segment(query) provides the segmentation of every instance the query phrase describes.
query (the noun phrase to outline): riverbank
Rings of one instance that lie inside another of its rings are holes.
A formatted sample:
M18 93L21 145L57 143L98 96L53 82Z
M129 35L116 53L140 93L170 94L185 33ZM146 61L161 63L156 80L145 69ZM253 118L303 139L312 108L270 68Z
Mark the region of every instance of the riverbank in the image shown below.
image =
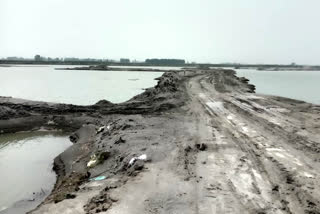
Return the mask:
M133 71L138 72L136 71L143 72L164 72L164 70L151 68L147 68L131 67L122 67L124 68L118 67L111 67L107 65L95 65L91 66L78 67L66 68L57 68L54 70L86 70L103 71L124 71L128 72L129 71Z
M248 80L244 78L237 78L233 70L190 70L177 72L168 72L163 75L156 86L124 103L114 104L107 101L101 101L91 106L62 105L18 100L10 98L0 98L0 128L4 133L42 128L49 129L61 129L75 132L69 137L74 144L55 159L54 168L58 175L58 180L50 196L33 213L202 213L319 213L319 189L320 163L319 156L320 106L280 97L258 95L254 94L254 86L248 84Z

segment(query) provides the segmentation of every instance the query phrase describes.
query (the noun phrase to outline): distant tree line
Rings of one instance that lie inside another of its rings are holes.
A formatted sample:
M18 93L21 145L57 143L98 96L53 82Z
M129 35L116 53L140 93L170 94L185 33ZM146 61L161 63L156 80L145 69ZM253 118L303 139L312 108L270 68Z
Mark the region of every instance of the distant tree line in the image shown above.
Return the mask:
M155 59L147 59L146 58L145 63L149 64L160 65L183 65L185 64L185 60L181 59L159 59L153 58Z
M151 65L176 66L181 66L187 64L185 60L181 59L159 59L157 58L147 59L144 61L131 60L128 58L122 58L119 60L106 59L86 58L67 57L63 58L55 57L48 57L37 54L33 58L13 57L9 57L0 59L2 64L3 63L11 63L9 62L16 63L24 62L32 64L32 63L39 64L43 64L52 63L56 64L75 63L88 63L92 64L95 63L99 64L103 63L114 64L120 63L121 64L147 64L153 66Z
M63 58L57 58L45 57L38 55L37 54L34 58L34 61L38 61L36 62L43 61L63 61Z
M102 59L84 58L69 57L63 58L58 58L44 57L39 55L35 55L34 60L34 61L39 62L53 61L60 62L113 62L113 60Z
M4 59L9 60L29 60L22 57L8 57Z
M120 63L124 63L125 64L130 63L130 59L126 58L121 58L120 61Z

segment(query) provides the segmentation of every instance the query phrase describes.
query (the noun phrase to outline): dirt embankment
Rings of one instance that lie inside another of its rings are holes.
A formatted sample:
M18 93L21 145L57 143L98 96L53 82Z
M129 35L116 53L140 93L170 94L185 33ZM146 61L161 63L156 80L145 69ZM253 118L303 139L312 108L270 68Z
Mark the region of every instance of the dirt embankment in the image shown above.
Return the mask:
M140 67L135 68L123 67L124 68L118 67L110 67L107 65L95 65L93 66L76 67L72 68L56 68L56 70L88 70L105 71L131 71L148 72L164 72L164 71L159 69L145 68L138 68Z
M30 102L6 98L0 98L3 112L10 112L10 119L3 114L0 124L0 129L9 132L43 127L73 131L70 139L74 144L55 159L54 168L58 175L58 179L53 191L43 204L31 213L207 213L319 213L319 188L320 162L319 155L320 107L314 105L283 98L252 94L255 88L244 78L237 78L233 70L190 70L178 72L168 72L163 75L156 86L124 103L114 104L107 101L101 101L92 106L61 105ZM24 120L28 125L17 125Z
M74 131L81 127L81 124L90 123L94 120L98 120L106 115L117 114L141 114L159 112L183 105L183 99L177 95L179 81L181 81L181 77L173 73L165 73L159 80L158 84L154 87L145 90L145 92L137 96L126 102L118 104L114 104L106 100L102 100L94 105L88 106L80 106L68 104L59 104L43 102L32 101L7 97L0 97L0 133L10 133L14 132L36 130L41 128L48 129L57 129L65 131Z
M172 73L165 73L162 77L158 79L158 84L154 87L145 90L145 92L137 96L126 102L119 104L114 104L106 100L102 100L91 106L81 106L30 101L8 97L0 97L0 133L12 133L22 131L29 131L42 129L49 130L60 130L68 132L76 131L70 138L75 144L70 148L56 158L54 168L58 175L57 183L52 195L47 201L53 201L57 202L69 197L69 193L78 189L79 184L91 177L86 165L87 159L97 152L98 148L93 148L97 129L107 123L106 121L115 121L109 124L115 124L128 115L145 115L160 114L164 111L184 105L184 99L182 95L181 85L182 76ZM126 124L123 131L131 125ZM115 129L114 125L111 129ZM105 154L110 153L105 151Z

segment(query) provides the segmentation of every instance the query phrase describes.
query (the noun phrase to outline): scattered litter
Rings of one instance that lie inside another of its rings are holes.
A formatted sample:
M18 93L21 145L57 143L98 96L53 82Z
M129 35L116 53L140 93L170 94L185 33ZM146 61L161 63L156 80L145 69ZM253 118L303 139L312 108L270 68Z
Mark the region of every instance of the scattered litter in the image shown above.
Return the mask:
M133 165L137 160L141 160L146 161L147 160L147 156L148 155L144 154L142 155L141 155L137 157L133 157L129 162L129 166Z
M310 178L314 178L314 176L307 172L304 172L302 173L305 177Z
M111 126L110 128L110 125L106 126L103 126L99 128L96 132L96 134L98 134L104 131L105 129L110 130Z
M142 160L146 160L147 159L147 155L145 154L144 154L140 156L136 159Z
M136 158L132 158L129 162L129 165L132 165L136 160Z
M99 164L104 162L110 155L110 152L108 151L101 151L97 153L93 155L92 155L88 163L87 162L87 167L91 168L94 167Z
M91 178L90 181L99 181L107 179L106 178L106 176L97 176L99 177Z
M103 126L99 128L96 133L98 134L102 132L103 132L106 127L104 126Z
M243 126L242 129L243 132L247 133L249 130L247 127Z
M98 161L97 157L95 156L97 155L92 155L94 156L91 156L90 160L87 164L87 167L91 168L92 167L96 166Z

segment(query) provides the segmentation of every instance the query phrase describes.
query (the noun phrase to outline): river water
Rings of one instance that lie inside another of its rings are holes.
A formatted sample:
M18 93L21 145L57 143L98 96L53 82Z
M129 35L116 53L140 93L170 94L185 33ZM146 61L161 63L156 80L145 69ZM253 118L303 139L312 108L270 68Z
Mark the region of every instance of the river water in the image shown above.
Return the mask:
M262 71L250 69L237 69L237 76L243 76L249 79L251 84L255 84L257 93L273 95L292 98L316 104L320 104L320 71Z
M102 99L106 99L115 103L123 102L142 92L144 88L152 87L158 82L154 79L162 75L162 72L127 72L105 71L95 71L55 70L55 68L68 67L73 66L13 66L11 67L0 67L0 96L10 96L32 100L85 105L93 104ZM0 135L0 213L24 213L36 207L51 191L56 179L56 175L52 169L53 159L71 145L66 135L56 133L40 132L34 132L32 133L20 133Z
M142 92L144 88L152 87L158 82L154 79L162 75L162 72L126 72L112 71L58 70L54 68L68 67L72 66L61 66L45 65L43 66L22 66L0 67L0 96L11 96L17 98L22 98L31 100L53 102L83 105L90 105L95 103L100 100L105 99L115 103L123 102Z

